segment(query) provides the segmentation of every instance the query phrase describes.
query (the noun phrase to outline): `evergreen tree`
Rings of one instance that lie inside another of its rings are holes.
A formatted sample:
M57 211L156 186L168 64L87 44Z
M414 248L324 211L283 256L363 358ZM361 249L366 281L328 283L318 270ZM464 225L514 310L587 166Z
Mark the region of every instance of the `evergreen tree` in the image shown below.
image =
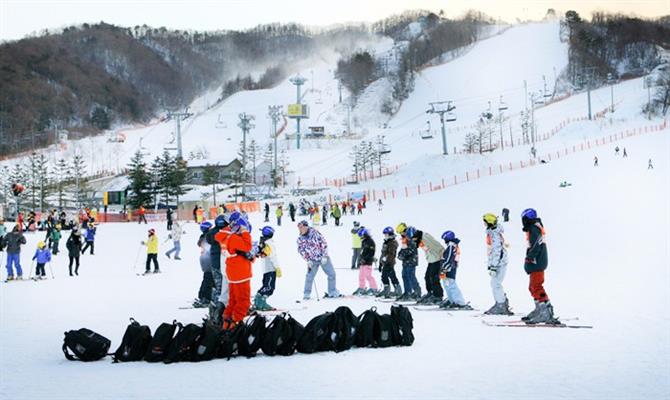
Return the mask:
M65 205L65 186L67 179L70 174L69 170L70 170L69 166L64 158L60 158L56 163L54 167L54 180L56 184L56 188L58 196L58 202L59 208L63 208Z
M217 193L216 187L219 181L219 174L218 170L219 168L218 164L216 165L207 164L204 168L203 175L203 184L212 186L213 201L216 206L218 204L216 198L216 191Z
M261 149L254 139L252 139L249 144L247 148L247 154L248 164L251 168L252 176L252 181L255 185L257 176L256 171L257 165L257 161L260 156Z
M136 209L143 205L148 204L150 200L150 176L146 169L146 165L143 154L138 150L133 156L128 167L129 170L128 175L130 182L130 186L131 192L128 197L128 203L132 208Z
M179 201L179 197L188 191L183 187L186 183L187 171L187 163L184 159L176 158L169 169L167 181L167 186L169 189L168 194L175 197L177 204Z
M284 150L282 150L279 155L278 160L278 167L279 171L277 172L280 172L282 177L282 185L286 187L286 177L288 172L288 168L290 164L288 156L288 153Z
M75 184L75 199L77 208L81 207L82 201L82 192L85 187L83 179L85 172L86 166L82 155L77 154L73 157L70 171L71 173L71 178Z
M37 158L37 175L38 179L36 189L39 190L39 208L41 212L45 211L48 207L46 201L46 197L48 196L50 187L49 175L48 160L45 155L41 153Z
M153 161L150 167L149 171L149 175L150 181L149 190L150 194L153 199L154 204L158 204L159 201L158 196L159 193L165 193L161 190L165 187L162 184L166 181L162 176L162 169L163 161L159 155Z
M263 161L271 166L270 173L270 177L272 186L276 188L278 183L278 177L276 169L274 163L274 159L273 144L268 142L268 146L263 154Z

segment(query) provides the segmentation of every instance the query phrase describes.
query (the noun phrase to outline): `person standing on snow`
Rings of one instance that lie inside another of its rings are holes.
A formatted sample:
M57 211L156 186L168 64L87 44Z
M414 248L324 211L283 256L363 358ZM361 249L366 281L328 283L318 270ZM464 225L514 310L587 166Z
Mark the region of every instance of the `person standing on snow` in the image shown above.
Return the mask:
M537 216L537 212L533 208L528 208L521 213L523 230L526 234L527 246L524 268L525 272L529 275L529 289L535 303L535 309L521 319L531 324L540 323L558 323L553 313L553 307L543 286L544 282L544 272L548 265L548 257L546 245L544 240L545 232L541 219Z
M305 280L303 296L303 300L308 300L310 297L315 276L320 266L321 266L328 277L328 290L324 297L332 298L341 297L336 285L336 274L329 256L328 255L328 247L325 238L316 229L309 227L307 221L303 220L297 224L300 234L297 240L298 252L307 263L308 267Z
M449 309L473 309L465 301L459 287L456 282L456 276L460 255L459 240L453 231L445 231L441 237L445 242L446 246L441 263L440 277L444 290L447 295L447 299L440 304L440 308Z
M417 240L418 246L424 250L427 263L427 268L424 276L426 287L426 294L416 303L421 304L441 304L443 296L443 290L440 281L440 273L442 256L445 249L434 237L428 233L417 230L415 236Z
M282 205L278 205L275 212L277 220L277 225L280 226L281 226L281 221L283 214L283 207Z
M416 229L401 222L396 228L396 233L401 234L401 248L398 253L397 258L402 261L402 276L404 288L404 294L397 299L398 301L419 300L421 297L421 289L416 276L416 268L418 265L418 258L417 243L414 237Z
M376 246L374 241L365 227L360 227L357 234L361 239L361 250L359 276L359 288L352 295L377 295L377 284L372 274L374 261L375 261L375 248ZM366 290L366 281L370 288Z
M397 298L402 296L402 289L400 285L394 269L398 246L393 229L390 226L383 229L384 241L382 245L381 253L379 263L379 270L382 274L383 291L380 292L377 297L391 298L392 296ZM392 282L394 289L393 293L390 292L390 285Z
M360 228L360 223L357 221L353 221L353 228L351 229L352 241L352 252L351 269L358 269L360 266L360 258L362 243L361 237L357 235Z
M171 208L169 207L168 207L166 212L167 224L167 230L170 231L172 230L173 222L173 212Z
M598 165L598 158L596 155L594 158L594 166L597 167Z
M228 279L229 289L229 302L223 314L223 330L231 329L241 322L248 313L251 303L250 298L252 273L251 260L249 254L252 250L251 225L247 222L245 218L241 217L230 221L230 234L227 239L224 246L224 252L228 253L226 257L226 275Z
M142 205L139 207L138 214L138 224L141 224L142 220L146 225L147 223L146 214L145 216L146 211L144 207Z
M207 232L212 228L213 224L208 221L204 221L200 226L201 234L197 242L197 244L200 249L200 255L199 260L201 268L203 272L203 276L198 294L198 298L194 301L193 306L195 308L207 308L211 301L212 289L214 285L214 280L212 274L212 270L210 250L210 246L206 239Z
M94 242L97 229L94 223L90 222L86 230L85 237L85 241L86 243L84 247L82 248L81 253L84 254L84 253L90 246L90 255L94 255Z
M60 242L62 236L61 231L61 227L60 223L57 223L51 233L52 250L52 254L56 256L59 252L60 254L59 247L59 240Z
M150 264L153 260L154 268L154 273L159 273L160 271L158 261L158 247L159 243L158 238L156 234L155 229L152 228L148 230L148 237L146 241L142 241L141 244L147 246L147 255L145 267L145 274L150 273Z
M212 290L210 307L209 308L209 319L213 325L220 326L222 322L222 317L225 307L229 300L228 281L225 277L225 269L222 271L222 265L225 265L225 258L222 252L222 243L224 245L230 232L228 220L224 215L218 215L215 220L214 227L207 232L205 237L208 244L210 244L210 251L212 274L214 285ZM239 212L232 212L231 217L239 218Z
M652 159L649 159L648 164L648 170L650 169L654 169L652 161Z
M7 258L6 268L7 270L7 280L22 279L22 270L20 262L20 254L21 246L27 243L22 231L18 224L14 226L11 232L6 234L3 240L6 246ZM13 269L14 267L16 270L16 278Z
M36 260L36 279L46 279L46 275L44 265L51 261L51 252L47 247L45 241L38 241L37 248L32 260Z
M264 222L269 222L269 217L270 207L268 203L265 203L264 206Z
M502 225L498 224L498 217L491 213L487 213L482 217L486 227L486 237L488 261L488 270L490 277L490 282L495 303L491 308L484 313L491 315L513 315L509 307L508 299L502 285L506 272L508 259L507 250L508 246L503 235L504 231Z
M267 299L274 293L276 284L276 279L281 277L281 270L277 256L276 249L273 238L275 232L273 228L269 226L265 226L261 230L262 235L258 247L258 256L262 258L264 263L262 286L258 291L254 299L254 309L261 311L269 311L275 308L267 303Z
M181 260L180 256L181 245L180 243L181 235L185 233L183 229L182 225L179 220L175 220L173 224L172 229L168 237L173 240L173 248L166 252L165 254L169 259L172 253L176 254L175 255L174 260Z
M66 247L68 251L69 263L68 267L69 269L69 275L73 277L72 270L73 263L75 263L75 269L74 274L78 276L78 270L80 266L80 257L82 245L81 234L78 226L74 226L68 239L67 238Z
M291 202L289 204L289 212L292 222L295 222L296 209L295 205Z

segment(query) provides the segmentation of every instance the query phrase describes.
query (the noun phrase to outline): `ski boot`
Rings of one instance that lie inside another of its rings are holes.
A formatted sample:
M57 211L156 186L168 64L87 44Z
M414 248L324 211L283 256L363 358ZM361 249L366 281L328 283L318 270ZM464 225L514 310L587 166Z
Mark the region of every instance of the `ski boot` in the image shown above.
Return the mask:
M358 288L357 290L352 293L352 295L357 296L361 296L365 295L366 291L366 289L364 288Z
M398 283L394 285L394 292L389 295L388 297L386 295L385 298L390 298L391 296L400 297L403 293L402 287L401 287L399 283Z
M10 281L15 280L15 279L14 275L9 275L6 280L6 281Z
M528 321L532 319L538 314L539 310L539 301L535 300L535 309L530 312L529 314L521 318L522 321Z
M430 299L429 299L427 304L434 305L439 305L442 303L443 299L440 297L433 295L431 295Z
M488 310L484 312L484 314L489 315L513 315L509 307L509 303L507 297L504 302L500 303L497 303Z
M262 295L260 294L256 294L253 305L254 305L255 310L260 311L270 311L275 309L271 306L266 302L267 296Z
M378 292L378 290L371 288L370 288L365 291L364 295L371 296L376 296Z
M439 304L439 308L444 309L450 309L453 305L453 303L448 299L446 299Z
M407 301L412 300L411 296L409 293L405 293L398 296L397 296L395 300L398 301Z
M431 304L432 298L432 294L429 292L417 300L417 304L422 305L427 304Z
M193 303L193 307L196 308L207 308L210 302L204 299L196 299Z
M537 313L531 319L524 321L528 324L537 324L541 323L550 324L559 324L560 322L555 317L553 313L553 307L549 301L539 303Z
M377 292L376 297L382 297L387 298L389 297L390 289L390 285L384 285L384 286L383 290Z

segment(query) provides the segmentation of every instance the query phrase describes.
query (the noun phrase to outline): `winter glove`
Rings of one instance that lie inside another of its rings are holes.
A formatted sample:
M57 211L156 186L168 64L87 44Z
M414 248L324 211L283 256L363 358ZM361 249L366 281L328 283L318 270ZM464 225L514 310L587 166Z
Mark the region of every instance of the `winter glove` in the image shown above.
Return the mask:
M280 267L276 267L275 269L276 275L277 278L281 278L282 276L282 271Z
M446 271L441 271L443 272L440 272L439 276L440 280L445 280L446 278Z
M141 245L146 245L146 242L145 241L141 241Z
M488 269L489 274L491 277L495 277L497 274L497 270L499 269L495 266L489 266Z
M526 259L525 257L525 263L532 264L536 264L536 260L532 258L527 257Z

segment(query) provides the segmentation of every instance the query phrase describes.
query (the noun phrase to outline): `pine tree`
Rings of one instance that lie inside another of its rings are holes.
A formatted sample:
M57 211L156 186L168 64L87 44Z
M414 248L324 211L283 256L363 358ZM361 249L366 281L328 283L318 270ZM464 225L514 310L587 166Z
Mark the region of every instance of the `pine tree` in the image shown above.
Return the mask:
M130 186L131 192L128 197L128 202L132 208L136 209L143 205L148 204L150 200L150 195L149 191L150 185L150 177L146 169L146 165L143 154L138 150L133 156L128 167L129 170L128 175L130 182Z
M59 208L63 208L65 205L65 184L67 183L67 179L70 174L69 170L70 170L69 166L63 157L56 162L54 169L54 178L58 195L58 202Z
M162 169L163 161L160 156L156 156L151 165L149 171L149 176L150 180L149 189L150 194L153 199L154 204L158 204L159 201L158 196L159 193L165 193L161 190L165 187L162 185L165 181L164 177L162 180Z
M263 161L271 166L270 173L270 177L272 186L276 188L278 181L277 176L277 172L274 163L274 159L273 144L268 142L268 146L263 154Z
M50 186L49 175L48 160L45 155L41 153L37 158L37 164L38 180L36 189L40 190L39 191L39 201L40 199L39 207L40 211L44 212L47 208L46 198L48 195Z
M207 164L204 168L203 175L203 185L211 185L212 189L213 201L215 205L218 204L216 200L216 187L219 181L219 174L218 170L219 168L218 164L216 165Z
M7 212L10 200L11 194L11 187L10 170L9 166L5 165L0 168L0 200L4 206L5 212Z
M27 164L27 173L25 185L26 190L25 191L26 200L27 200L24 204L31 210L35 210L37 206L37 197L39 193L39 188L38 177L39 171L38 160L38 156L36 152L34 152L28 157Z
M360 162L358 146L354 145L351 150L349 154L349 158L351 159L352 163L352 169L353 175L355 179L355 182L358 182L359 178L360 166Z
M282 150L279 155L278 160L278 167L279 171L282 175L282 185L286 187L286 177L288 172L288 168L290 164L288 156L288 153L284 150Z
M257 161L260 156L261 149L254 139L252 139L249 144L247 148L247 154L248 164L251 168L252 172L252 181L255 185L257 176L256 172L257 168Z
M84 175L86 166L83 157L79 153L73 157L70 171L71 173L71 179L73 179L75 183L75 199L77 208L81 207L82 201L82 196L81 194L85 187L83 180Z
M187 162L181 158L177 158L173 163L169 171L167 181L167 187L169 187L168 195L175 196L177 204L179 203L179 196L183 195L188 191L183 187L186 183L187 171Z

